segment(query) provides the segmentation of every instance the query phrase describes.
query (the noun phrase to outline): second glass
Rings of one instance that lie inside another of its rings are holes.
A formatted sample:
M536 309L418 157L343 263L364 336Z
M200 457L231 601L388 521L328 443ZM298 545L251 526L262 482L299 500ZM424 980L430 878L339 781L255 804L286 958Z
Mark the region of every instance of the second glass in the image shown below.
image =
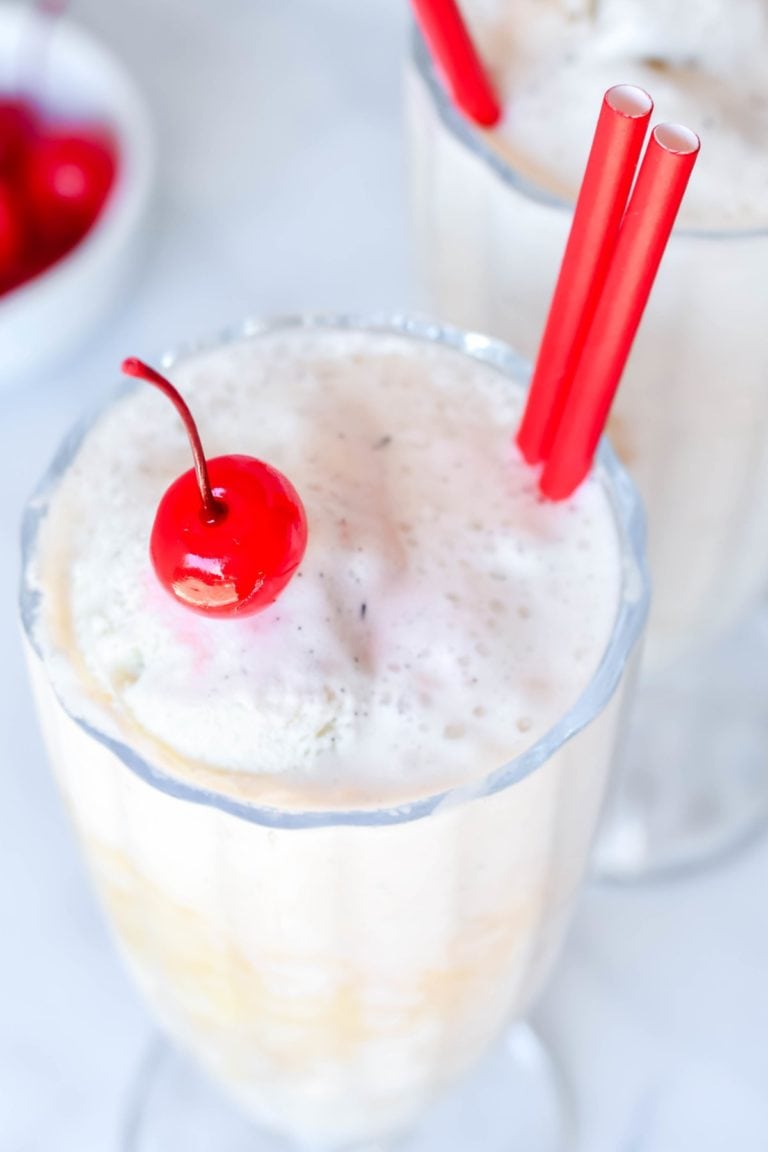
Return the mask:
M654 598L637 710L601 847L600 866L604 874L627 878L699 864L742 842L768 819L768 775L763 762L768 723L762 703L768 690L768 664L761 604L768 568L768 353L763 331L768 305L768 233L757 231L677 231L672 237L608 427L615 447L635 478L647 508ZM570 226L571 206L514 170L450 104L418 33L414 35L408 91L414 237L422 286L431 307L450 321L499 336L534 359Z

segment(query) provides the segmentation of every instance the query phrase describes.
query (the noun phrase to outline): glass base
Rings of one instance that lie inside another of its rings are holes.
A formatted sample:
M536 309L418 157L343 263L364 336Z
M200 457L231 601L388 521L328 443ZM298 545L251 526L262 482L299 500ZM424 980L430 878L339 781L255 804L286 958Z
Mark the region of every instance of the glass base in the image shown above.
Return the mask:
M344 1152L478 1152L557 1152L574 1146L563 1084L556 1066L535 1032L526 1024L515 1026L474 1072L425 1115L414 1132L390 1144L368 1144L348 1149ZM195 1065L164 1041L156 1041L137 1079L135 1099L120 1152L304 1152L293 1145L254 1126Z
M745 844L768 826L768 607L743 622L722 641L656 673L642 676L630 723L627 744L607 810L597 849L595 867L598 879L641 880L704 867Z

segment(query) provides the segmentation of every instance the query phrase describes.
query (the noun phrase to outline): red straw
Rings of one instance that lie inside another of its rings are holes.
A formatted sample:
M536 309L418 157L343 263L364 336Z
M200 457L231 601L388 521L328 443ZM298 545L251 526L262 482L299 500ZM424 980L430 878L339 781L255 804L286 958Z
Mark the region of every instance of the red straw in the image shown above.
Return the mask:
M602 292L654 103L646 91L631 85L617 85L605 93L585 173L574 212L573 220L535 367L529 395L516 441L528 463L538 463L548 457L572 384L580 356Z
M457 107L479 126L492 127L501 119L501 108L488 75L481 62L455 0L412 0L417 20L432 55L443 73Z
M552 447L540 480L540 489L549 499L560 500L570 495L588 473L665 248L701 144L696 134L679 125L661 125L654 129L620 231L614 255Z

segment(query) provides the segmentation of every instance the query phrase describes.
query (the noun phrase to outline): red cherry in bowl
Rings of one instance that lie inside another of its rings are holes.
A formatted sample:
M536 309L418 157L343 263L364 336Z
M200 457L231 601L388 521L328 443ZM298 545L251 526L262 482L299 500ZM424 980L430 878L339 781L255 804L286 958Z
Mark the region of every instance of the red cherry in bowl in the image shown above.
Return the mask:
M38 122L36 113L32 105L22 97L5 96L0 99L0 175L13 177L21 165L26 152L31 146L37 132Z
M288 479L268 464L246 455L227 455L206 461L196 425L183 398L169 381L142 362L132 357L123 362L124 373L155 385L174 403L185 425L196 465L172 483L160 501L150 538L150 556L158 579L173 596L192 610L211 616L242 616L258 612L276 600L298 568L307 546L307 520L300 498Z
M40 133L28 151L24 175L24 189L31 219L42 243L51 250L62 251L79 241L92 226L102 210L114 182L116 167L116 153L114 143L106 131L58 127Z
M22 279L25 268L24 262L27 237L25 220L20 199L10 181L0 177L0 291L13 286Z

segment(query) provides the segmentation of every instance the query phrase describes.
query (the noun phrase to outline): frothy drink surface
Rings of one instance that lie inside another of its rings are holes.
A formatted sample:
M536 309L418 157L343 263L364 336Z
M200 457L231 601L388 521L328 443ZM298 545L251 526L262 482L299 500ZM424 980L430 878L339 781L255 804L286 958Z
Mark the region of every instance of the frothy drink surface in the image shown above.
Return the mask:
M207 454L246 453L271 462L292 478L307 508L310 539L300 572L276 604L258 616L242 620L206 620L174 602L155 580L146 550L154 513L167 484L191 465L184 431L167 401L148 388L137 388L101 415L56 492L40 540L36 575L44 595L40 637L54 681L71 709L120 736L171 771L235 794L279 803L329 806L403 801L494 771L540 737L577 699L598 665L614 625L621 580L617 531L600 475L590 478L570 501L554 506L536 497L534 477L513 448L522 395L499 371L445 348L381 334L332 331L312 334L283 333L229 346L182 361L172 374L197 417Z
M574 199L588 155L596 112L604 91L620 82L636 83L651 92L657 108L653 119L685 123L704 137L704 147L680 214L683 226L713 229L764 228L768 225L768 159L760 142L768 138L768 8L762 0L742 0L735 6L716 0L644 0L467 0L465 7L506 106L503 123L493 135L495 145L510 164L538 184L570 200Z

